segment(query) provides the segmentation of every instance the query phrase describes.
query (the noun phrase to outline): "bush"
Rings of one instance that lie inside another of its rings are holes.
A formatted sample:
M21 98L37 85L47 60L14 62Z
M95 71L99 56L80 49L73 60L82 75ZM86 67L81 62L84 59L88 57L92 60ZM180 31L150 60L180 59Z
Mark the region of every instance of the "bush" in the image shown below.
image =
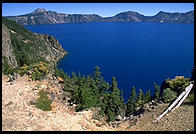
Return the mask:
M176 76L175 79L167 79L166 81L169 85L171 87L168 87L179 94L184 91L187 86L189 85L190 81L190 79L188 78L184 78L184 76Z
M47 95L49 94L49 92L41 91L37 94L39 94L39 97L36 102L36 107L44 111L49 111L53 108L51 106L52 100L49 99Z
M177 96L177 93L170 89L171 88L167 88L165 89L164 89L162 97L164 103L165 102L170 102L174 100Z
M190 94L187 99L188 99L190 104L194 104L194 94Z
M45 63L41 61L35 64L32 64L28 66L25 64L23 65L19 71L19 74L21 75L28 74L26 75L31 75L32 80L40 80L44 79L44 77L48 74L49 70L48 64Z

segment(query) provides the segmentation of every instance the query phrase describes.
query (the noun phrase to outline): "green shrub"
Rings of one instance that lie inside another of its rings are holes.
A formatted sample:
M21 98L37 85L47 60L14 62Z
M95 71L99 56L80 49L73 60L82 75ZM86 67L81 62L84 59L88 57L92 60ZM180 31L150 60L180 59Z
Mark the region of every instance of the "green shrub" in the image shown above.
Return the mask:
M166 82L168 83L170 87L167 87L174 91L178 93L179 94L184 91L187 86L189 85L190 81L190 79L188 78L184 78L184 76L176 76L175 79L167 79Z
M194 104L194 94L189 94L188 98L186 99L188 99L190 104Z
M41 61L35 64L32 64L28 66L25 64L21 67L19 71L18 71L20 75L25 75L23 74L31 75L32 80L40 80L44 79L45 76L49 73L49 69L48 64L45 63Z
M49 94L49 92L41 91L37 94L39 94L39 97L36 102L36 107L44 111L49 111L53 108L51 106L52 100L49 99L47 95Z
M167 89L164 89L162 97L164 103L165 102L170 102L174 100L175 98L176 100L177 95L178 94L169 88L165 88Z

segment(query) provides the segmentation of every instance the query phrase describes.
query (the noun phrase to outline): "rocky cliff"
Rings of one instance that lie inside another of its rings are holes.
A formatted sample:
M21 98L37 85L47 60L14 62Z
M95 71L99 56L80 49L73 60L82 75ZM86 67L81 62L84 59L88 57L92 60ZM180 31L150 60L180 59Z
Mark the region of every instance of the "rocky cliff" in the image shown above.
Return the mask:
M17 64L17 62L15 56L13 53L13 50L10 37L9 31L5 25L3 23L2 26L2 57L5 56L8 60L9 64L11 64L15 67L19 66ZM3 59L2 62L4 62Z
M23 25L27 25L46 24L50 24L69 23L74 23L93 22L148 22L167 23L194 23L194 11L192 11L185 13L169 13L161 11L157 14L153 16L145 16L139 13L131 11L123 12L111 17L105 17L105 18L95 14L71 14L59 13L52 11L47 11L44 9L37 9L31 13L23 15L15 16L8 16L6 17L17 22Z
M27 29L13 21L5 18L2 18L2 24L3 22L2 29L2 57L6 58L10 64L14 66L14 67L21 66L24 64L29 64L34 63L41 60L43 61L47 61L53 63L55 63L67 53L62 47L58 41L54 37L47 35L38 34L28 31Z

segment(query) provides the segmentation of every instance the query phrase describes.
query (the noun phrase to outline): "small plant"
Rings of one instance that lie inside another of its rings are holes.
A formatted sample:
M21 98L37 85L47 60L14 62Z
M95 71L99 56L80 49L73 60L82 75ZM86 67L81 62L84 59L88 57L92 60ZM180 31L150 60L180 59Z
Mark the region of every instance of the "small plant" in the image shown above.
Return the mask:
M44 111L48 111L52 110L52 106L51 108L52 99L51 101L47 95L50 93L45 91L41 91L37 94L39 94L39 97L36 102L36 107Z
M165 89L164 89L162 97L164 103L165 102L170 102L174 100L177 96L177 93L170 89L171 88L167 88Z
M194 104L194 94L190 94L187 99L188 99L190 104Z

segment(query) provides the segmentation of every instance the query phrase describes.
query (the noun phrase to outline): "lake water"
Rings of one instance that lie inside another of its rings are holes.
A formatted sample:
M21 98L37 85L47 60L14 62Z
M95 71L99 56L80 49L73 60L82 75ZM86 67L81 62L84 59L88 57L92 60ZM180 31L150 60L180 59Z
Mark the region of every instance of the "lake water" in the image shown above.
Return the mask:
M150 88L152 93L154 91L153 84L155 82L161 85L166 78L173 78L176 76L182 76L191 77L191 70L194 64L194 24L189 24L143 23L76 23L74 24L59 24L47 25L25 26L25 27L34 32L39 33L43 33L51 35L58 39L63 48L69 52L69 55L64 58L59 64L59 67L69 74L73 71L76 72L80 72L85 75L93 72L93 68L97 65L101 67L101 71L104 79L110 83L113 76L115 76L117 80L119 88L124 91L124 98L126 102L130 94L132 86L136 86L136 91L141 87L145 93Z

